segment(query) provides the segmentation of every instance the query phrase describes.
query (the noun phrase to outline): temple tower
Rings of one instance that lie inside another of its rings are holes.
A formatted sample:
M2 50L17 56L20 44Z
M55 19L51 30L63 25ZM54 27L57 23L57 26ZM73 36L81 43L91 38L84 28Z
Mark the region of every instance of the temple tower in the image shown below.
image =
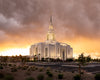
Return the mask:
M55 36L54 29L52 21L52 15L50 18L50 22L49 29L47 35L47 41L51 42L55 41Z

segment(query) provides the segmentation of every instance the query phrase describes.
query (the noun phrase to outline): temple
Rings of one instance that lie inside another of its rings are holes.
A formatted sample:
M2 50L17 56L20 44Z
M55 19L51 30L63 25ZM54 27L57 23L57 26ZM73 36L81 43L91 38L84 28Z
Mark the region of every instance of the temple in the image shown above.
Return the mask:
M52 15L50 18L50 22L49 29L47 34L47 38L45 42L42 42L31 45L30 50L30 57L33 61L34 57L37 57L39 61L40 60L43 58L49 58L58 59L58 58L62 60L67 60L65 59L73 58L73 50L70 45L69 45L65 43L61 43L57 41L56 42L55 36L54 29L52 21Z

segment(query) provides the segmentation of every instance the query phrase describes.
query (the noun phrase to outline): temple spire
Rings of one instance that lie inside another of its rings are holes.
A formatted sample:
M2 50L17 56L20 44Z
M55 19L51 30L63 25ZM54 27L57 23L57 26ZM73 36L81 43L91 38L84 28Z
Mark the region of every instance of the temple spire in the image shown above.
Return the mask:
M49 42L55 41L55 37L53 25L52 20L52 14L50 17L50 21L49 30L47 36L47 41L51 41Z
M52 17L52 14L50 17L50 22L49 29L53 29Z
M54 25L52 23L52 14L50 17L50 25Z

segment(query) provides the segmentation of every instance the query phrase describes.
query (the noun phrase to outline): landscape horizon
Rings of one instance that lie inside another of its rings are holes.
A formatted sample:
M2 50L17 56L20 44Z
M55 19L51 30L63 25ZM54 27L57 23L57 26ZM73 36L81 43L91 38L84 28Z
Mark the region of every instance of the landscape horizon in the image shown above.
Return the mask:
M0 0L0 80L100 80L100 0Z

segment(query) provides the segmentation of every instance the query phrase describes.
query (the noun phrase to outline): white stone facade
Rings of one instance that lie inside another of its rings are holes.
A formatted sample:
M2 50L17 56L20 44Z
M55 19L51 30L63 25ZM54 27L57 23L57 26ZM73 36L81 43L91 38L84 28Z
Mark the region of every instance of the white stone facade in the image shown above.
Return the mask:
M32 60L34 57L35 56L37 56L40 61L41 59L42 58L52 58L57 59L58 58L64 60L68 59L69 58L73 58L73 50L70 46L70 45L63 43L58 42L55 40L55 36L53 27L52 22L52 16L50 19L50 23L49 30L47 36L47 40L45 42L37 43L33 45L31 45L30 50L30 56Z

